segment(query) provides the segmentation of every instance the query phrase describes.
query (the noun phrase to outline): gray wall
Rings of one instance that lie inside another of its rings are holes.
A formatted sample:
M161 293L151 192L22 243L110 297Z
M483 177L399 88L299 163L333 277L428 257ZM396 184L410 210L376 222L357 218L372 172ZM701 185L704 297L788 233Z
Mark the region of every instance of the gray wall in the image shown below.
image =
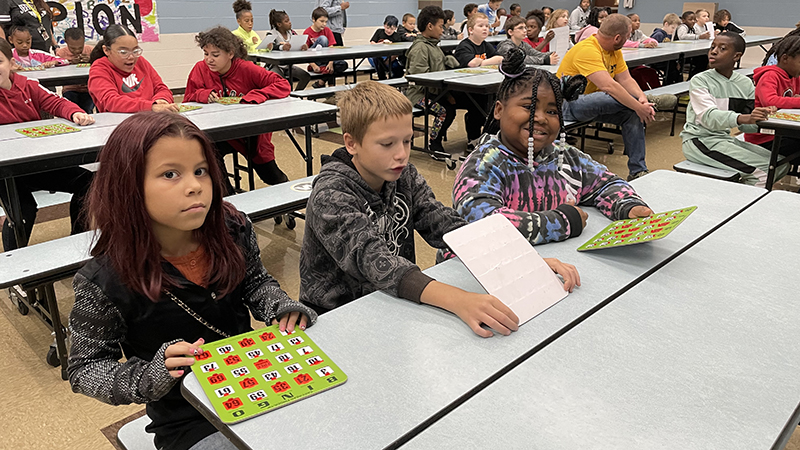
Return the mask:
M793 28L800 18L800 3L796 0L726 0L719 1L720 9L726 9L731 12L733 22L745 28L749 26L762 27L772 27ZM684 0L637 0L634 8L629 10L622 8L620 12L626 14L634 12L640 16L642 22L649 23L660 23L667 13L681 14Z
M233 28L237 27L231 5L233 0L157 0L159 26L161 33L194 33L218 25ZM385 16L391 14L401 18L407 11L417 15L417 0L351 0L351 7L347 10L348 27L380 26ZM268 14L272 8L287 11L295 29L306 28L311 24L310 16L315 4L314 0L298 0L284 3L262 0L251 0L253 4L253 11L255 18L255 30L269 29ZM522 6L523 14L529 10L546 4L556 9L563 8L572 11L580 1L571 0L515 1ZM462 9L469 0L443 0L443 8L454 10L456 21L464 20ZM504 0L503 6L507 7L516 0ZM478 0L473 3L481 4ZM647 0L639 0L643 3Z

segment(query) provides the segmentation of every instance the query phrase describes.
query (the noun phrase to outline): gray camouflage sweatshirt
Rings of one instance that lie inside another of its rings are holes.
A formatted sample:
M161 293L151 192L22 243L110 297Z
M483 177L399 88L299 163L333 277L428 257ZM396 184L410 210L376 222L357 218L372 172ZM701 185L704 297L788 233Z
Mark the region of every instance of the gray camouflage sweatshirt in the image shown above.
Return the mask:
M393 295L420 303L421 292L433 279L422 273L415 263L414 229L431 246L440 249L447 248L442 235L467 224L454 210L437 201L431 189L413 165L409 164L396 182L386 182L380 193L373 191L358 172L345 148L339 148L331 155L322 157L322 169L313 182L313 189L307 205L305 231L300 258L300 301L320 312L330 310L377 290L384 290Z

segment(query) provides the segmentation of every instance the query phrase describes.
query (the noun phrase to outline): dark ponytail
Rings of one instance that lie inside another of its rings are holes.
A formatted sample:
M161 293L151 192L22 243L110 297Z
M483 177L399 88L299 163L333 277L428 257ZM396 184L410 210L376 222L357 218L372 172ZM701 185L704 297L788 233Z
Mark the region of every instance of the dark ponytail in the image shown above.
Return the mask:
M241 18L241 15L247 12L252 12L252 5L250 1L246 0L235 0L232 6L237 20Z
M276 30L278 29L278 24L284 21L288 15L285 11L272 9L269 13L269 21L271 29Z
M791 57L797 55L798 50L800 47L800 40L797 39L800 37L800 25L798 27L772 46L765 56L761 66L767 65L769 58L774 55L779 60L782 55L786 54Z
M525 61L525 54L522 50L514 48L510 50L500 65L500 70L505 77L499 88L497 95L497 101L505 104L510 98L522 90L530 88L532 92L530 110L530 130L533 130L533 123L536 106L538 88L541 82L549 84L553 91L555 96L561 130L563 131L564 127L562 106L563 102L575 100L584 91L587 82L585 77L578 75L571 77L566 76L561 80L548 71L526 66ZM488 115L484 129L484 133L491 134L497 134L500 129L500 124L494 117L493 110Z
M102 38L95 46L90 55L90 64L101 58L106 56L103 49L104 46L110 48L113 43L120 37L125 36L131 36L136 38L136 34L125 26L118 24L111 24L105 31Z

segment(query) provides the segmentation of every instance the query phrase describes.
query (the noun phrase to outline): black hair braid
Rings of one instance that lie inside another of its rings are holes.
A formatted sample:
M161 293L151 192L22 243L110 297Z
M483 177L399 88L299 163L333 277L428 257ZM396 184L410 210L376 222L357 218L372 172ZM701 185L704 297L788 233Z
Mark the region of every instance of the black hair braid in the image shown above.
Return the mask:
M800 27L788 34L778 42L772 46L766 55L761 65L766 65L771 56L774 55L779 60L784 55L788 55L790 58L800 54Z
M522 82L531 79L526 72L525 55L523 51L515 48L509 51L500 65L500 69L505 76L497 92L496 97L498 101L505 103L510 96L518 90ZM493 108L492 108L484 125L484 132L488 134L496 134L499 130L499 123L494 119Z

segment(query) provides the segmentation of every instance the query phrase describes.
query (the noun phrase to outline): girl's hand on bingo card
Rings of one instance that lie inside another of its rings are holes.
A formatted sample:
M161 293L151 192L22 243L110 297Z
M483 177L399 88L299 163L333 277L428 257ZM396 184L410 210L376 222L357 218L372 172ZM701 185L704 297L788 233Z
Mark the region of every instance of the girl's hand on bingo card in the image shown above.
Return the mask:
M191 366L195 361L194 356L202 353L201 345L205 343L204 339L200 338L195 343L191 344L184 341L178 342L167 347L164 355L165 361L165 365L170 375L174 378L179 378L184 375L184 370L178 368Z
M575 286L581 286L580 277L576 268L576 267L570 264L564 263L555 258L544 258L544 260L554 273L560 275L564 280L563 289L571 293Z
M176 104L171 103L161 100L157 100L152 106L152 111L157 112L167 111L170 112L178 112L180 107Z
M633 219L636 218L647 217L653 214L653 211L648 207L642 205L638 205L631 209L629 213L629 218Z
M208 99L208 103L214 103L218 101L220 97L217 95L215 91L213 91L209 94Z
M587 220L588 218L588 214L581 209L580 207L576 206L575 202L574 200L570 200L565 203L567 204L574 207L578 212L580 215L582 223L582 228L586 227Z
M48 61L42 64L46 68L50 68L54 67L57 63L57 61Z
M78 112L72 115L72 121L76 124L82 126L90 125L95 123L95 119L90 115L82 112Z
M291 332L294 331L297 320L300 319L298 326L300 330L305 330L308 320L307 316L299 312L291 312L284 315L280 318L280 322L277 320L273 319L272 324L273 325L279 324L280 331L285 331L287 330Z

